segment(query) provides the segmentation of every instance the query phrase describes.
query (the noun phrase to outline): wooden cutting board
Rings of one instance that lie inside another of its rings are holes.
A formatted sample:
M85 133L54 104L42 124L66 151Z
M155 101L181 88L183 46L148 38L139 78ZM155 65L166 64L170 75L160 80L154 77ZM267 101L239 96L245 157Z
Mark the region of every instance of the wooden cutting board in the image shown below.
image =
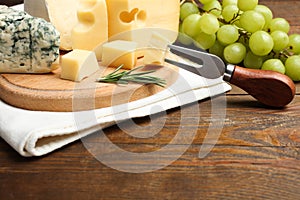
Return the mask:
M60 69L48 74L0 74L0 98L5 102L13 106L29 110L42 111L50 111L63 112L89 110L94 109L108 107L125 103L144 98L155 94L166 89L152 84L144 85L131 83L127 85L122 85L107 83L99 83L94 80L108 73L115 69L100 66L99 70L91 76L78 83L71 81L60 79ZM153 65L143 68L143 70L155 69L157 71L151 75L154 75L163 78L167 81L167 87L173 83L177 77L177 72L175 68L170 65L163 66Z

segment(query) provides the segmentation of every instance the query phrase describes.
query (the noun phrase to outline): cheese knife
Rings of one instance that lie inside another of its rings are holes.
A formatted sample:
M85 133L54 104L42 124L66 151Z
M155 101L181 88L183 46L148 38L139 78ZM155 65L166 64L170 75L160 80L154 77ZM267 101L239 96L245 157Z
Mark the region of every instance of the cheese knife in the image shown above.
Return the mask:
M172 53L183 59L180 61L165 57L164 61L206 78L213 79L223 76L223 80L232 84L242 89L266 106L280 108L285 106L291 102L295 95L295 84L289 77L283 74L273 71L254 69L250 69L231 64L225 64L222 59L215 55L202 51L171 44L167 46Z

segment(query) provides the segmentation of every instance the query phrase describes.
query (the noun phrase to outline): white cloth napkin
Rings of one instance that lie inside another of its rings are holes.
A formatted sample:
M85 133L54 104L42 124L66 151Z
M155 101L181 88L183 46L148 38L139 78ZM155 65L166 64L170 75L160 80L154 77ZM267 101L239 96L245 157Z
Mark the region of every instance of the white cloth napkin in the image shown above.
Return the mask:
M60 148L87 135L121 121L133 118L146 116L164 111L173 108L223 93L232 89L227 83L223 82L221 77L217 79L206 79L180 69L179 72L179 77L175 83L161 92L146 98L120 105L88 111L74 112L53 112L31 111L13 107L1 101L0 102L0 136L20 154L27 157L32 156L39 156L44 155Z

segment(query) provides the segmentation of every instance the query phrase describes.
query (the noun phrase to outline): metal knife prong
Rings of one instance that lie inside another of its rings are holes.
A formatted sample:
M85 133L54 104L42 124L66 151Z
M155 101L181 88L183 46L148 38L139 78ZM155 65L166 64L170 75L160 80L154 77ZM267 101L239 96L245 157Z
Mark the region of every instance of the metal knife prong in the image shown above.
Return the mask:
M188 64L181 62L177 61L167 58L163 59L168 63L176 66L191 72L196 74L199 75L199 71L198 70L203 66L195 67L194 65Z
M182 58L189 60L189 62L188 63L184 62L179 62L166 57L165 60L167 62L194 73L204 77L212 79L217 78L224 75L225 69L225 65L223 61L218 57L214 55L208 53L195 50L175 45L168 45L168 47L172 53ZM193 64L196 63L197 65Z

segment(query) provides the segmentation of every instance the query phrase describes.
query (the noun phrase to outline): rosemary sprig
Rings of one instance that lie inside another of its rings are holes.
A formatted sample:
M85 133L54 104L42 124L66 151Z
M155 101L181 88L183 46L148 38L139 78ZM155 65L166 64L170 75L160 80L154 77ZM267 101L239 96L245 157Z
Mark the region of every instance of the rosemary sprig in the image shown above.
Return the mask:
M119 72L123 65L121 65L112 72L109 74L100 78L96 79L97 82L115 83L122 84L127 84L130 82L140 83L149 84L153 84L157 85L161 87L165 87L166 83L167 82L163 79L158 77L147 75L154 72L157 70L151 70L133 73L131 73L145 66L140 66L128 71L123 71Z

